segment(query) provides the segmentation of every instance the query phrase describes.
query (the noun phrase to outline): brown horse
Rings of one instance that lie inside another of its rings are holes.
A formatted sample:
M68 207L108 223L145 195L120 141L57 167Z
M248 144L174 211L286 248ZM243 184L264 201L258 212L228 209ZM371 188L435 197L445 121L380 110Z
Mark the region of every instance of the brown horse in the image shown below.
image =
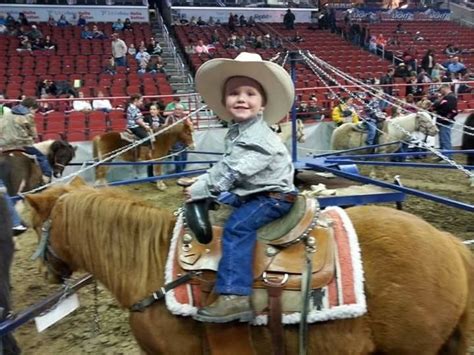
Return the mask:
M329 321L309 326L309 354L465 354L468 346L469 317L473 288L473 259L468 249L454 236L438 230L428 223L413 215L385 207L366 206L347 209L358 236L363 260L368 312L359 318ZM26 196L32 208L33 223L37 231L44 220L51 219L50 247L56 257L49 260L56 279L80 269L91 273L111 291L125 310L164 285L165 262L175 221L172 213L114 189L94 189L84 186L63 186L51 188L39 194ZM149 307L142 313L130 313L131 329L140 347L148 354L206 354L206 330L221 332L247 328L246 324L231 323L215 326L202 324L191 319L172 315L162 300ZM268 327L250 327L252 345L256 354L267 354L272 347ZM285 326L286 354L296 354L298 349L298 327ZM222 342L221 354L247 354L240 348L242 341Z
M175 143L182 142L190 148L194 148L193 135L193 128L191 120L187 120L158 135L153 143L151 154L152 159L158 159L167 155ZM122 139L119 132L110 132L95 137L93 140L93 155L94 159L99 160L106 158L116 150L126 147L130 142ZM148 148L142 149L132 149L120 155L123 160L129 161L146 160ZM107 165L99 165L95 171L95 179L97 185L107 185L106 177L108 169ZM161 175L161 165L156 164L153 169L155 176ZM161 179L157 183L157 188L161 190L166 190L166 185Z
M4 162L6 169L0 173L0 177L11 186L8 190L8 194L12 196L16 195L20 192L28 191L42 185L43 181L41 169L35 161L25 155L23 151L19 150L11 150L0 153L0 161ZM33 145L46 156L53 171L53 176L58 178L62 176L65 166L74 158L75 154L76 148L67 142L62 141L47 140Z

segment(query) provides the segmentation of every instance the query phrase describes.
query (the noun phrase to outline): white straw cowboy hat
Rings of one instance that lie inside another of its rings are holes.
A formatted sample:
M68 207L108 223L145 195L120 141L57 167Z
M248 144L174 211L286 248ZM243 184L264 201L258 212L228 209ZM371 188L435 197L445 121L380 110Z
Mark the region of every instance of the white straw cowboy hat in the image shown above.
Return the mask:
M262 60L260 55L253 53L242 52L234 59L219 58L210 60L204 63L198 70L196 74L195 81L197 90L201 95L206 103L216 114L221 120L230 121L234 118L226 109L223 101L224 89L224 85L231 77L242 76L248 77L257 81L262 87L265 93L266 99L265 109L262 117L270 124L276 123L285 117L294 103L295 91L294 86L290 76L286 70L278 64L271 62Z

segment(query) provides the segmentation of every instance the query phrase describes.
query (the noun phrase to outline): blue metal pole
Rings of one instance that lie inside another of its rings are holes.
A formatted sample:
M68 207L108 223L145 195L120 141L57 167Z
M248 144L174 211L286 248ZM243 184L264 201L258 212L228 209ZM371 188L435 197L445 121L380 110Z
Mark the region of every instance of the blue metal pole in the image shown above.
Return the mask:
M394 166L398 166L418 168L428 168L451 169L457 169L457 167L447 164L443 164L435 163L437 164L425 163L403 162L372 161L356 160L344 160L328 158L324 161L327 163L343 165L350 164L364 165L383 166L388 166L386 167ZM474 166L470 165L463 165L463 168L470 170L474 170Z
M354 148L338 151L334 151L326 153L321 154L313 155L313 157L318 158L329 156L333 156L342 154L355 151L365 150L375 148L392 145L395 144L400 144L399 140L394 142L374 145L373 145Z
M430 200L450 206L461 209L471 212L474 212L474 206L463 202L458 201L443 197L438 196L411 188L405 187L390 183L384 182L360 175L342 171L337 169L319 165L311 163L306 163L308 167L320 169L330 172L338 176L341 176L348 179L364 183L371 184L382 187L403 192Z
M115 165L117 166L136 165L146 165L144 166L153 165L175 165L177 161L166 161L144 162L141 161L137 162L127 162L123 161L125 162L105 162L98 165L102 165L113 166ZM205 161L180 161L180 163L193 164L213 164L217 162L217 160L207 160ZM67 165L73 166L92 165L96 163L97 162L91 161L85 161L87 162L71 163Z
M433 153L429 151L422 151L420 152L407 152L391 153L377 154L379 153L371 154L350 155L336 156L330 158L333 159L338 159L343 160L343 159L366 158L374 158L393 157L416 156L421 156L432 155ZM447 154L469 154L474 153L474 150L439 150L440 153Z

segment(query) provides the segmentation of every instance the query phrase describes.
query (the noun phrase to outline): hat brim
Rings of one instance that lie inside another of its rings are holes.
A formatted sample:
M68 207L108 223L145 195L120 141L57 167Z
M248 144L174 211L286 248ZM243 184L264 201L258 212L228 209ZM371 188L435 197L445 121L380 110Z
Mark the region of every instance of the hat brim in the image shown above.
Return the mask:
M265 92L266 98L265 109L263 113L263 118L270 124L276 123L285 117L288 113L293 104L295 96L295 91L293 83L289 74L284 68L275 63L264 61L241 61L230 59L219 58L208 61L199 68L196 74L195 81L197 90L204 100L210 109L212 109L219 118L226 121L230 121L234 118L226 109L223 101L224 90L224 86L229 78L237 76L243 76L251 78L257 81L262 87Z

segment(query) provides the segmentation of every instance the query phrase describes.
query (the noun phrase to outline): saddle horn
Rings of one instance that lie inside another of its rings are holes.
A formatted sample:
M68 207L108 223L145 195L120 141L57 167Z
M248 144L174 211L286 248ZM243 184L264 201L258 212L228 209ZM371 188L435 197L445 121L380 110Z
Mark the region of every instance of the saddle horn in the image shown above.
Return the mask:
M188 226L194 234L199 242L203 244L207 244L211 242L213 237L212 226L209 217L209 209L216 209L217 203L212 199L204 199L196 201L190 202L185 204L184 211L186 222Z

